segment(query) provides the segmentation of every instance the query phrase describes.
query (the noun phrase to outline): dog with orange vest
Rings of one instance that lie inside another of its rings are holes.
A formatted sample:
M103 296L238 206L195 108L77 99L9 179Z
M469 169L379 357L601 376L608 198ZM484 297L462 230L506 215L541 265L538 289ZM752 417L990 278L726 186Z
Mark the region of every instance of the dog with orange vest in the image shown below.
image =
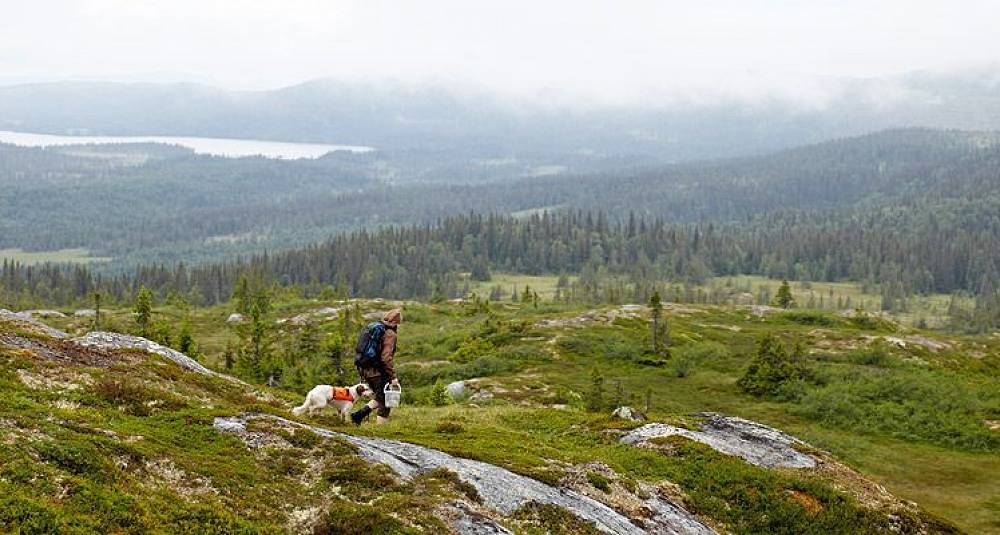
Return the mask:
M311 417L315 412L320 411L328 406L332 406L345 422L355 401L362 397L372 397L373 393L365 383L360 383L349 387L335 387L328 385L319 385L313 388L307 395L303 404L291 410L297 416L307 411Z

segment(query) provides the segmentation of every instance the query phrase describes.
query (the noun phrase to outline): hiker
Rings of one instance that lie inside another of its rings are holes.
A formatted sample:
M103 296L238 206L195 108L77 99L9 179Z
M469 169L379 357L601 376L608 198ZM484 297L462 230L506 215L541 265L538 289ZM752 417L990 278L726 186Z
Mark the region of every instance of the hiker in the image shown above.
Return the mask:
M372 411L377 409L377 424L383 424L389 421L390 409L385 403L385 387L389 384L400 386L393 365L393 357L396 349L397 329L402 320L402 315L400 309L392 309L384 314L382 320L366 326L359 338L355 362L362 380L369 386L375 395L375 399L371 400L361 409L351 414L351 419L356 425L360 425Z

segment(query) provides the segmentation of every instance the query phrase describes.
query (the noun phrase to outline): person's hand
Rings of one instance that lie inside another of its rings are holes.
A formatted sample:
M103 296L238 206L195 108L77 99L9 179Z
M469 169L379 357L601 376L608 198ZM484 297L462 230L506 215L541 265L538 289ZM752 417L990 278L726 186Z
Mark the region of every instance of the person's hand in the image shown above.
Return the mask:
M400 387L400 383L397 377L391 381L391 385L396 387Z

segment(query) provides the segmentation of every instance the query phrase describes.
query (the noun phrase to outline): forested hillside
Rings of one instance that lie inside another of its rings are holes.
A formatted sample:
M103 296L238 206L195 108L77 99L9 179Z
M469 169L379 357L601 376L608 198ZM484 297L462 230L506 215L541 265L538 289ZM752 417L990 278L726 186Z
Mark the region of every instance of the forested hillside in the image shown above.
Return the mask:
M442 155L442 163L428 166L429 155L392 154L333 154L317 160L276 161L259 158L228 159L193 155L185 150L121 145L116 153L91 148L31 149L0 146L0 248L43 250L82 247L96 255L120 258L119 266L155 262L172 264L181 258L191 263L234 254L307 245L339 231L390 224L431 223L443 216L475 212L519 215L540 210L579 209L604 212L609 221L624 222L632 215L653 221L737 223L741 232L773 232L790 225L829 237L855 227L894 233L894 241L911 251L938 247L934 240L964 248L995 241L1000 188L1000 137L994 134L921 130L895 130L785 151L769 156L667 166L644 171L635 168L517 178L532 173L529 159L508 172L488 164L470 167ZM932 286L942 291L968 287L970 274L939 273ZM434 184L435 175L454 181L470 177L487 178L486 184ZM603 160L596 167L613 168L613 161Z

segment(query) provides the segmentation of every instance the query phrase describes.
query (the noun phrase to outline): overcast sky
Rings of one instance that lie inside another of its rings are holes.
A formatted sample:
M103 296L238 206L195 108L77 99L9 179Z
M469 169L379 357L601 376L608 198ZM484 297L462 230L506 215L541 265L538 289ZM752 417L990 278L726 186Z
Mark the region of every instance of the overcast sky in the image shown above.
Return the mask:
M598 101L625 101L704 92L758 95L776 92L794 95L822 91L824 77L874 77L916 70L951 70L996 63L1000 57L1000 0L779 0L595 1L359 0L0 0L0 82L14 82L80 78L127 80L200 80L231 88L261 89L288 85L317 77L459 84L521 95L562 94Z

